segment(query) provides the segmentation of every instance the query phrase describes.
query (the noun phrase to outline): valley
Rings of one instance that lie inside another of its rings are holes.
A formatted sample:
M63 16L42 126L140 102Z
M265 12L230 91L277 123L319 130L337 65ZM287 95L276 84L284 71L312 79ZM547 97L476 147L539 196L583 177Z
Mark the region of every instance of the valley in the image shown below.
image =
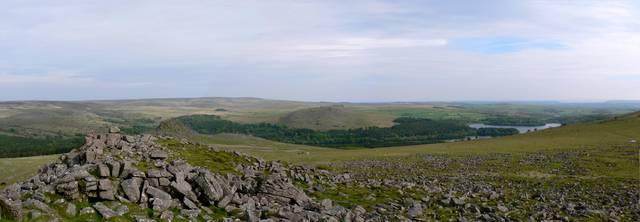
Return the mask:
M310 121L305 123L306 108L290 108L294 114L276 117L288 111L272 112L269 122L254 121L269 115L252 113L260 117L229 121L242 113L231 114L232 108L217 108L212 111L196 111L196 119L181 108L174 114L163 116L146 111L148 126L140 130L158 136L157 147L170 152L173 158L182 159L195 166L205 167L217 174L237 174L235 163L250 164L253 157L270 164L282 164L294 173L289 175L291 184L305 193L318 207L304 208L307 215L322 215L326 217L399 221L406 220L529 220L607 220L634 221L639 218L637 202L640 180L638 173L639 163L640 112L622 114L623 108L612 110L619 115L592 120L568 123L563 126L525 133L478 140L372 148L356 147L326 147L282 142L256 137L256 126L297 131L324 133L344 130L347 125L358 127L368 118L379 118L382 112L397 119L419 120L420 124L430 124L419 119L431 116L436 121L453 121L463 125L483 120L488 114L475 110L460 111L442 115L440 108L416 108L414 104L404 108L379 106L375 108L360 105L325 108L311 108ZM43 164L55 162L59 155L2 159L0 166L0 188L10 188L11 184L30 178ZM180 207L174 209L171 214L177 221L191 217L200 219L234 217L248 219L253 214L267 217L269 210L249 211L241 204L225 208L208 207L196 216ZM142 206L116 201L107 203L106 207L115 210L127 205L127 210L118 220L142 217L158 218L170 215L159 211L151 214L141 214ZM309 124L321 127L314 130L283 125L283 117L299 126ZM111 122L96 130L100 134L109 124L123 127L123 133L138 134L127 131L127 120L116 123ZM81 217L102 220L109 216L102 211ZM359 113L367 113L355 122L336 124ZM139 170L158 169L150 162L136 165ZM81 199L77 206L92 206L96 199ZM251 131L218 131L230 126L240 129L251 127ZM526 114L545 120L555 119L531 112ZM124 151L111 150L108 159ZM244 160L234 158L236 154L252 157ZM125 179L111 178L112 183L121 183ZM314 123L329 118L328 125ZM15 130L7 135L18 136L21 130ZM57 217L68 218L69 213L60 213ZM131 153L126 155L136 159L138 154ZM564 118L573 119L582 117L570 115ZM38 211L27 206L24 211ZM93 208L107 210L94 204ZM592 192L597 187L603 192ZM31 219L38 221L34 216L26 215ZM349 109L343 112L335 109ZM130 141L123 135L123 141ZM211 214L205 211L219 212Z

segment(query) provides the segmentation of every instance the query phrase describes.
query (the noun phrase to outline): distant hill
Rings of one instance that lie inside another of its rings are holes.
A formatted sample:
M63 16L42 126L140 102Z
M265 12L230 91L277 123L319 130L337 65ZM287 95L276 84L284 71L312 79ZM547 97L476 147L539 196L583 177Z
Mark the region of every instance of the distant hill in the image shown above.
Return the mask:
M61 136L69 137L92 132L102 132L109 126L118 126L126 133L141 133L148 129L155 129L162 121L180 116L200 114L216 115L228 120L241 123L276 123L297 128L308 128L319 130L354 128L369 126L390 127L393 119L404 116L434 119L447 119L467 121L479 121L494 114L513 114L519 116L535 117L556 122L582 122L602 116L608 117L636 111L640 108L635 106L600 103L579 104L570 106L501 104L478 105L459 103L341 103L274 100L255 98L239 98L208 97L202 98L137 99L133 100L60 101L24 101L0 102L0 135L31 137Z
M293 128L305 128L317 130L346 129L351 128L359 128L376 125L370 116L365 113L359 112L345 108L344 106L325 106L323 107L317 107L299 110L287 114L279 119L278 124L284 125Z

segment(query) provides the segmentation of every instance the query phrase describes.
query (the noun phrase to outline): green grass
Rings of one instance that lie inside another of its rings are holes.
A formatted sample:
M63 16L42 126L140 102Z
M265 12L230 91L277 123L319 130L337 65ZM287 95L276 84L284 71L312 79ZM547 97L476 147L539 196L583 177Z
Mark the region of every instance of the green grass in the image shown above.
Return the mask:
M555 117L601 114L620 114L633 111L630 107L608 105L603 103L589 106L552 105L494 104L432 103L377 103L373 104L353 103L305 102L260 99L256 98L217 98L154 99L62 102L64 101L42 101L0 102L0 134L25 136L62 134L67 136L92 132L105 132L106 126L116 125L131 131L139 131L134 126L152 127L163 120L185 115L204 114L217 115L229 120L244 123L257 123L261 122L276 123L293 112L301 110L303 117L321 117L313 112L304 112L314 107L342 106L346 114L333 117L334 122L327 123L323 117L320 126L316 126L317 121L309 121L305 118L293 121L292 126L303 127L338 127L351 128L364 125L371 126L387 127L392 125L392 120L398 117L406 116L437 119L450 119L466 121L477 121L495 114L548 118Z
M292 128L304 128L322 131L336 129L351 129L368 127L373 126L377 126L388 127L393 125L393 116L384 114L378 114L370 112L363 112L352 107L338 106L325 106L323 107L317 107L299 110L289 113L280 118L277 123Z
M437 120L459 120L467 122L475 122L487 117L487 115L473 110L460 109L460 108L443 105L442 106L438 105L389 105L391 106L369 107L363 108L364 111L372 113L376 113L396 117L403 117L426 118Z
M32 176L44 165L57 159L59 155L51 155L47 156L37 156L33 157L13 158L0 158L0 183L4 183L7 185L20 181L27 179ZM4 187L4 185L0 185L0 188Z
M177 155L171 158L182 158L192 165L204 167L214 172L224 175L228 173L237 174L241 173L236 170L236 166L239 164L247 164L252 160L247 157L238 156L230 152L218 151L213 151L206 146L193 144L184 144L177 140L173 139L162 139L157 142L162 146L169 149L177 154Z
M234 135L196 136L191 139L199 142L218 145L227 149L236 150L265 158L269 160L279 160L301 164L325 164L335 162L392 157L407 157L419 154L438 154L454 156L466 156L496 154L504 154L523 155L536 152L562 152L567 151L585 152L586 154L579 159L578 164L598 175L605 176L622 176L627 177L638 176L638 143L629 143L631 139L640 140L640 117L634 116L615 120L592 123L577 124L525 134L485 140L468 141L448 143L368 149L341 150L279 143L251 137ZM601 167L608 164L613 167Z

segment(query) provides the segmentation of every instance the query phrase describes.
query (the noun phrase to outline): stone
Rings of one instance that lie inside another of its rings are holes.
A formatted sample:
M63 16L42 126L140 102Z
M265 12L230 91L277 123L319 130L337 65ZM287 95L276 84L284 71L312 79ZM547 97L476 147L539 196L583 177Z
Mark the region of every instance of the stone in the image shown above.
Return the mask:
M192 201L185 197L184 199L183 197L183 202L184 206L185 206L190 209L196 209L198 208L197 204L196 204Z
M99 193L99 197L106 200L115 200L115 192L114 187L110 179L100 179L98 183Z
M3 196L0 193L0 215L7 218L8 219L12 219L17 221L21 221L23 217L23 213L22 204L20 200L15 200L15 201Z
M113 185L111 181L112 180L106 179L100 179L98 182L99 191L100 190L111 190L113 189Z
M99 191L99 192L98 196L103 199L108 200L115 200L115 194L113 190L105 190L103 191Z
M135 216L132 216L135 221L138 222L156 222L155 220L147 218L143 216L137 215L133 215Z
M85 152L85 161L89 163L94 163L98 158L98 153L96 151L92 151L90 150Z
M181 209L180 212L181 215L185 216L191 220L196 220L200 213L200 210L198 209Z
M111 175L111 173L108 167L104 164L98 164L98 174L99 176L104 178L105 177L110 177Z
M109 133L120 133L121 131L118 127L114 126L109 128Z
M353 210L356 215L362 215L366 213L366 209L361 206L357 205L359 206L356 206L354 210Z
M498 210L504 213L504 212L508 212L509 210L508 208L502 205L498 205L497 208Z
M93 207L103 218L108 219L117 216L116 212L106 206L101 202L100 202L93 204Z
M98 183L96 181L92 181L90 182L86 182L85 185L86 185L85 190L88 191L97 191L98 189Z
M280 202L288 202L293 201L300 205L306 206L310 202L310 198L300 189L294 186L290 181L286 181L278 174L273 174L268 176L259 188L258 192L261 193L266 194L281 200Z
M329 199L323 199L320 204L321 204L322 208L326 210L328 210L332 208L332 201Z
M172 199L171 195L157 188L150 186L148 186L146 192L147 194L151 195L151 197L160 199L164 200L168 200L167 201Z
M218 202L216 206L220 208L224 208L230 203L233 198L233 196L231 195L227 195L225 196Z
M160 219L163 219L167 221L172 221L174 217L173 213L169 211L163 211L160 216Z
M170 208L172 204L172 203L171 199L168 199L152 198L152 209L157 212L161 212L166 210Z
M259 222L260 219L258 214L255 209L246 209L244 213L247 220L247 222Z
M168 178L164 178L165 177L157 179L159 180L159 186L165 187L170 185L171 183L171 182Z
M76 216L77 212L76 205L72 203L68 203L66 209L65 208L65 213L69 216Z
M170 183L171 188L176 192L191 200L191 201L198 202L198 199L195 193L193 193L192 188L190 184L183 180L179 181L175 181Z
M454 198L456 197L452 198L454 204L459 205L464 205L465 203L465 201L459 198Z
M168 171L158 169L151 169L147 171L147 177L152 178L158 178L167 177L171 175L167 172Z
M106 163L110 166L111 170L111 176L115 177L119 177L121 169L121 165L120 162L114 161Z
M76 181L71 181L73 182L58 184L56 187L56 191L59 193L63 194L64 197L68 199L75 199L79 198L79 191L78 182Z
M159 179L157 178L148 178L147 181L148 181L150 186L155 187L159 187Z
M202 190L205 195L205 196L212 205L223 197L224 193L222 186L219 181L215 177L207 178L207 174L202 173L195 178L195 182Z
M118 206L115 212L116 212L117 215L121 216L129 212L129 208L127 206L123 205L119 206Z
M133 178L125 180L122 181L120 185L122 189L128 200L134 203L137 203L140 199L141 192L140 191L142 180L141 178L133 177Z
M41 212L34 210L33 210L29 212L30 219L34 220L40 217L42 214ZM1 215L0 213L0 218L2 218Z
M51 214L53 211L47 204L39 200L33 199L28 199L22 203L23 207L32 208L37 209L43 212Z
M123 137L124 141L129 142L127 143L132 143L136 142L136 137L128 135L127 135Z
M149 154L151 159L164 159L168 158L168 154L165 152L161 150L154 150Z
M423 214L423 209L421 204L417 202L414 202L410 208L408 210L407 215L412 218L418 217L419 216Z
M86 208L81 209L79 214L82 215L90 214L94 214L95 212L95 210L94 209L90 207L86 207Z

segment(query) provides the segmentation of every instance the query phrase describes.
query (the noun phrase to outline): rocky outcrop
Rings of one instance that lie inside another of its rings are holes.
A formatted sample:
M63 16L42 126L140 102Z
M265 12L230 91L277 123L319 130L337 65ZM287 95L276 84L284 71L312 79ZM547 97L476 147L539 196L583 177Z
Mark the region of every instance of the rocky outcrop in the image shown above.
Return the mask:
M10 186L0 192L1 217L19 221L24 218L27 211L39 217L49 216L53 219L76 215L99 214L106 219L123 216L135 221L149 221L156 219L173 219L177 217L193 220L205 220L213 217L213 209L224 209L230 217L248 221L260 221L265 218L273 218L269 221L318 221L355 220L357 213L329 202L317 203L301 189L293 185L293 179L288 174L293 171L276 162L268 162L234 153L233 155L247 159L249 163L235 166L239 174L222 174L191 165L155 143L157 139L151 135L129 136L121 135L118 128L111 128L107 134L88 135L84 146L61 156L59 161L43 167L37 175L24 182ZM128 214L130 204L142 208L151 208L154 218L148 218L148 215L138 215ZM92 207L76 209L75 202L90 202ZM62 207L60 211L53 210L48 206ZM60 216L57 212L66 212Z

